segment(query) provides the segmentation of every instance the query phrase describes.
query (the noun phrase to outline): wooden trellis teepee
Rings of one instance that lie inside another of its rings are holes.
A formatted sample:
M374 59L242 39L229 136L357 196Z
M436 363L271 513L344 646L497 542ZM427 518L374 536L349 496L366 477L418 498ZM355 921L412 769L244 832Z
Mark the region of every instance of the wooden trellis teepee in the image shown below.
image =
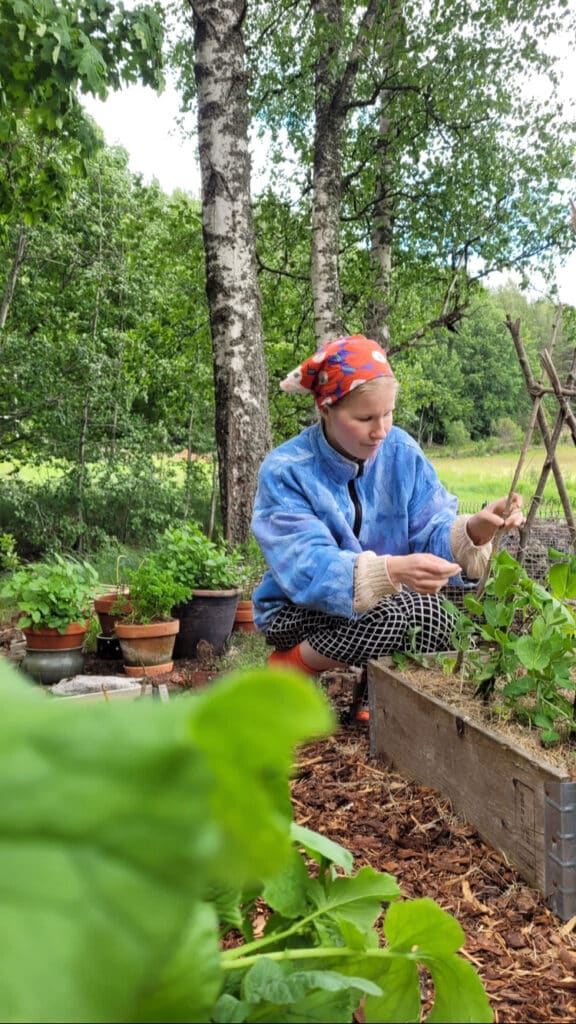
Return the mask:
M573 510L556 453L556 449L564 426L569 427L573 441L576 446L576 417L572 410L571 401L576 395L576 348L573 354L571 366L563 385L553 363L553 353L562 317L562 306L558 305L549 345L540 355L540 363L549 381L548 385L536 379L531 369L521 337L519 320L514 321L507 315L506 325L511 335L532 403L532 411L519 460L510 490L510 496L517 486L526 452L531 442L534 429L537 422L546 448L546 454L536 489L531 499L525 525L520 531L520 542L517 557L519 562L524 562L533 524L542 500L544 489L549 475L552 471L563 509L569 533L571 551L576 551L576 524ZM559 407L555 423L551 429L543 404L544 396L554 394Z

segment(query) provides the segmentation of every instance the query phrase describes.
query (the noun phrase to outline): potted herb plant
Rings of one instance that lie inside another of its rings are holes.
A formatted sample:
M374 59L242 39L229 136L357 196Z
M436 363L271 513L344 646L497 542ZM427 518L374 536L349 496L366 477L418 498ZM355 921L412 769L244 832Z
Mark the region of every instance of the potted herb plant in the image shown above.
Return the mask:
M22 668L43 684L52 684L67 675L81 671L83 664L82 646L90 621L93 599L98 580L97 572L91 564L56 554L52 558L18 567L13 571L0 590L0 596L14 603L22 614L17 623L24 633L27 649Z
M173 667L173 655L175 638L180 628L180 621L171 613L174 606L186 600L190 593L189 587L176 578L169 566L164 565L161 555L152 553L143 558L136 568L126 570L129 593L128 606L120 614L115 626L115 631L121 647L125 671L129 676L155 675L170 671Z
M175 578L189 591L186 599L175 603L174 614L180 621L180 631L175 643L174 654L176 658L194 658L199 640L206 640L216 654L220 654L224 649L231 635L244 572L244 566L241 551L230 551L225 544L219 544L209 539L195 523L191 522L166 530L159 542L159 548L163 564L170 568Z

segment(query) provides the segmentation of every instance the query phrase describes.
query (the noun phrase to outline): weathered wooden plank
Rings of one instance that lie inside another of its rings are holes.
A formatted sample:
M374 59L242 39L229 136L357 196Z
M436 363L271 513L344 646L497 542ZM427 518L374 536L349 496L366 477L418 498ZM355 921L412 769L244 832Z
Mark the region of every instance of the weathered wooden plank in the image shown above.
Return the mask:
M487 842L503 853L523 878L546 895L546 877L545 793L550 784L568 781L567 776L553 766L530 755L483 726L458 713L443 701L419 689L384 662L370 662L368 668L370 715L370 747L372 755L383 759L409 778L437 790L450 799L455 810L463 814Z

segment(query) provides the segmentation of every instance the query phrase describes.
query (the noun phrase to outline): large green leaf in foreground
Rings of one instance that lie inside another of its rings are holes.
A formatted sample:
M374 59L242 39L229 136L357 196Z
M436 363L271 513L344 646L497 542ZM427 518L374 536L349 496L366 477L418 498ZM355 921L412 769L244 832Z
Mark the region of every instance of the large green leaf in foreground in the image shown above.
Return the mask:
M203 890L217 865L238 864L256 877L262 868L263 848L269 866L280 865L289 848L290 812L287 780L294 744L329 729L333 719L323 699L305 679L285 673L236 676L196 697L181 697L164 704L153 701L87 703L51 698L0 664L0 887L0 1018L4 1021L123 1021L161 1017L161 994L171 976L177 979L176 1008L171 1019L201 1020L214 1001L220 982L216 929L200 926ZM262 786L266 796L251 800L254 779ZM271 698L279 709L271 737ZM189 951L184 968L181 950Z

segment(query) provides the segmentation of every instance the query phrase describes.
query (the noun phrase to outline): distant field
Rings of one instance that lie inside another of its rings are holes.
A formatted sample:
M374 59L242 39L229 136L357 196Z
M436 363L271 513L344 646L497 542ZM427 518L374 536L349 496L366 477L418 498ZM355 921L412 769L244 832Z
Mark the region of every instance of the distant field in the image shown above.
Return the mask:
M485 502L507 494L513 479L520 453L508 452L481 456L454 457L448 456L429 456L443 484L465 505L481 506ZM546 455L545 448L530 448L526 456L518 486L519 491L527 501L534 494ZM576 448L572 445L562 445L557 448L556 454L572 504L576 504ZM559 498L552 472L550 472L544 494L544 500L559 504Z
M484 456L455 456L427 453L442 482L450 492L457 496L464 511L471 511L482 506L485 501L493 500L508 493L515 472L520 451L492 454ZM527 502L533 494L546 456L545 448L530 448L524 462L518 488ZM576 507L576 447L572 444L563 444L557 448L556 453L572 504ZM25 479L41 480L63 471L63 469L32 466L21 469L19 474ZM544 501L556 504L561 512L558 494L552 473L550 473L544 494ZM10 462L0 463L0 479L9 475L12 469ZM169 459L169 465L183 470L185 464Z

